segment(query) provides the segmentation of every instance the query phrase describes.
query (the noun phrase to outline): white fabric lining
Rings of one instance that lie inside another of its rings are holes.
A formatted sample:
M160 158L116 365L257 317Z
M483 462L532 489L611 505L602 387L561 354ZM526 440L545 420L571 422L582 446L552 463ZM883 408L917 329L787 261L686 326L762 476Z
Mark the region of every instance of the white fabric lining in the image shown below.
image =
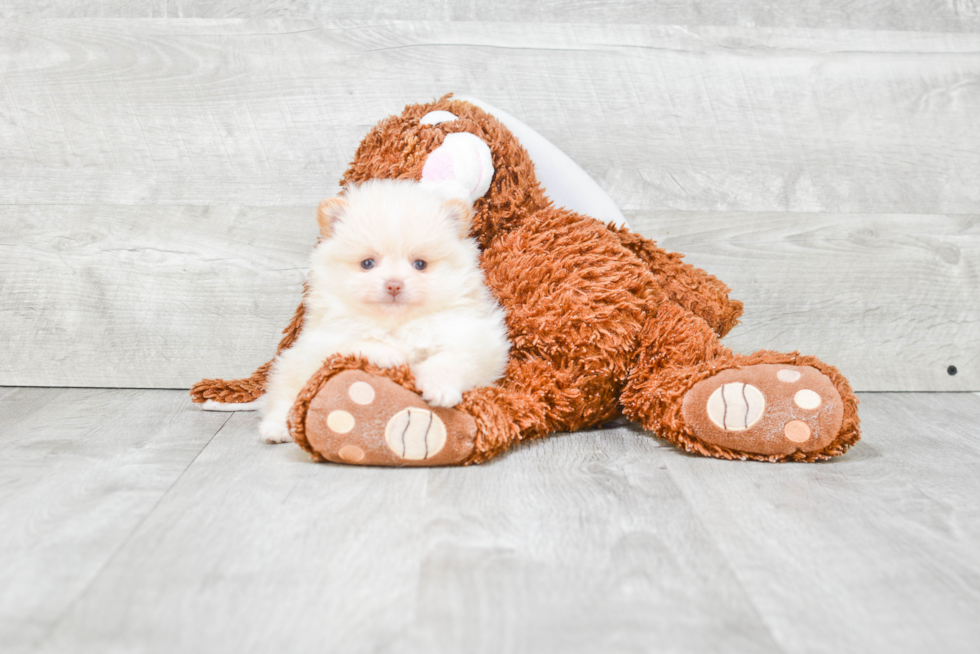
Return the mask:
M463 95L454 95L453 99L463 100L494 116L512 132L534 161L536 174L546 194L556 206L566 208L581 214L593 217L603 222L629 227L625 217L614 202L595 180L562 151L534 130L513 116L478 99Z

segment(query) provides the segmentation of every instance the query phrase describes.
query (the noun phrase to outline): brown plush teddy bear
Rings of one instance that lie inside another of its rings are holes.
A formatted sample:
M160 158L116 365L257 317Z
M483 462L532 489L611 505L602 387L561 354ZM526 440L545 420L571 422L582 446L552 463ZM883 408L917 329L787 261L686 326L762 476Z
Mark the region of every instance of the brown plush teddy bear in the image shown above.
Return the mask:
M481 246L486 283L506 312L512 350L505 376L494 385L465 393L462 402L450 409L430 408L417 392L408 366L384 370L356 357L333 357L311 378L293 406L289 422L291 436L317 460L370 465L452 465L484 462L525 439L597 426L623 415L689 452L725 459L817 461L840 455L859 439L858 403L846 379L835 369L810 356L762 351L747 356L735 354L719 341L737 322L743 305L728 298L728 286L629 230L553 205L537 181L533 160L502 122L472 103L447 96L431 104L409 105L401 114L381 121L363 140L340 186L383 178L452 183L454 153L478 139L489 148L488 170L474 153L468 162L485 178L475 202L472 234ZM247 403L261 396L271 361L243 381L203 380L190 389L194 402ZM303 325L304 308L300 305L277 350L289 349Z

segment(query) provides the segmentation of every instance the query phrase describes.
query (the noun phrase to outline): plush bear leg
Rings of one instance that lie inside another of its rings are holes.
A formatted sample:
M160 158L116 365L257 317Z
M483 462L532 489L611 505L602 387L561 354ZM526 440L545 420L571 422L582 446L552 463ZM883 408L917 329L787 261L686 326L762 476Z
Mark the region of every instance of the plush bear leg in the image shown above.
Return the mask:
M728 298L730 290L727 285L705 271L683 262L683 255L665 251L653 241L622 227L609 226L609 230L618 238L621 244L639 258L654 276L657 286L669 300L703 319L719 337L723 337L736 325L743 310L743 302Z
M641 351L621 396L624 415L687 451L718 458L776 461L818 461L842 454L859 439L858 403L846 379L834 368L813 357L768 351L738 356L722 345L707 322L674 304L664 304L646 325L641 337Z
M512 363L500 385L475 390L465 394L461 403L450 409L430 407L419 395L408 367L382 369L356 357L338 357L329 361L306 385L293 408L289 421L293 439L316 459L349 464L388 466L427 466L460 465L483 462L504 451L518 441L547 433L549 420L560 417L561 401L545 407L548 384L542 384L542 368L530 363ZM527 391L529 385L540 387L536 392Z

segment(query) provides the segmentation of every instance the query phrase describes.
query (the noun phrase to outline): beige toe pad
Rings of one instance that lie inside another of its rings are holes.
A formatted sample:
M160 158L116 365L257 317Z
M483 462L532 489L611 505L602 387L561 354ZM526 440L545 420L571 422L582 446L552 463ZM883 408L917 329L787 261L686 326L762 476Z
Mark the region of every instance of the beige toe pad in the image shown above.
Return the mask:
M732 450L765 455L788 455L798 452L812 452L828 446L840 431L843 420L843 404L840 396L830 379L813 367L776 364L760 364L741 368L728 369L695 385L685 396L682 409L684 418L698 439L706 443L721 446Z
M384 377L377 377L359 370L349 370L339 374L324 385L310 403L306 418L305 433L311 447L328 461L351 464L389 466L436 466L462 463L473 453L477 425L472 417L457 409L432 408L418 395Z

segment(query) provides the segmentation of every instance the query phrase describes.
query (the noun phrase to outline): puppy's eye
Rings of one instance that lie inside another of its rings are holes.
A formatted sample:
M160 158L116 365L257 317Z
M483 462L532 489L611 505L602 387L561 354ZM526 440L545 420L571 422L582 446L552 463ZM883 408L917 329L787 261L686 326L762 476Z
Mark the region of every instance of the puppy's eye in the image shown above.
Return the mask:
M420 271L425 269L427 266L427 262L420 259L413 262L413 266L415 269Z
M361 268L365 270L369 270L375 267L375 261L371 257L360 262Z

